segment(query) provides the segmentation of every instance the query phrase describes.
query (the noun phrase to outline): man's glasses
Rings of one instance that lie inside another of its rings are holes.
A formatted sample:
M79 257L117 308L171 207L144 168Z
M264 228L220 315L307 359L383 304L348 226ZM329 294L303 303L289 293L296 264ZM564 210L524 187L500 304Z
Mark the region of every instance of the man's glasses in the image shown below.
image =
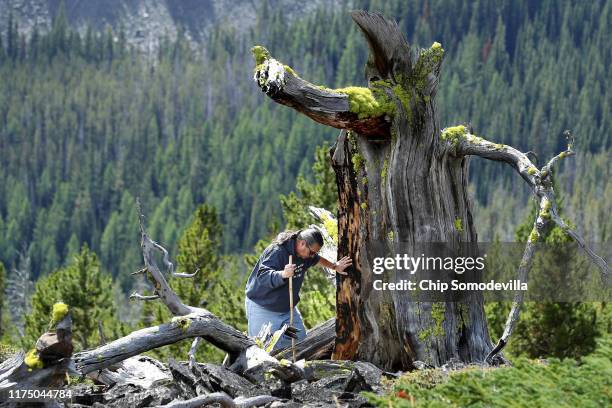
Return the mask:
M309 245L308 244L306 245L309 251L309 257L312 257L318 254L319 251L313 251Z

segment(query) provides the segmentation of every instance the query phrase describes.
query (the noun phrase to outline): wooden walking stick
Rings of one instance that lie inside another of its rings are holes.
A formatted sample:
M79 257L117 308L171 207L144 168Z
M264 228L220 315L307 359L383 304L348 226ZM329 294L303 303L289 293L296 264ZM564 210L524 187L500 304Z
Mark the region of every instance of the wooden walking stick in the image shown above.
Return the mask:
M290 326L293 327L294 314L293 285L292 281L292 277L293 276L289 277L289 289L290 311ZM295 349L295 340L292 336L291 340L292 356L293 362L297 361L296 360ZM289 264L292 264L292 255L289 255Z

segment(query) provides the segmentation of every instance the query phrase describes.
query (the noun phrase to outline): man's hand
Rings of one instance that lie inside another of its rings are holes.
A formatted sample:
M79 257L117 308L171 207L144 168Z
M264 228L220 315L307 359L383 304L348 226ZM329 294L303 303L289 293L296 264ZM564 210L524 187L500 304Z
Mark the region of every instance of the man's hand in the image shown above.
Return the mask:
M298 329L293 326L288 326L284 334L289 337L297 340L298 339L297 332L298 334Z
M350 266L352 265L352 261L350 257L346 256L341 259L335 263L335 265L334 270L338 273L339 273L343 275L347 275L347 273L343 271Z
M281 275L284 278L289 278L294 276L294 274L296 266L295 264L287 264L284 269Z

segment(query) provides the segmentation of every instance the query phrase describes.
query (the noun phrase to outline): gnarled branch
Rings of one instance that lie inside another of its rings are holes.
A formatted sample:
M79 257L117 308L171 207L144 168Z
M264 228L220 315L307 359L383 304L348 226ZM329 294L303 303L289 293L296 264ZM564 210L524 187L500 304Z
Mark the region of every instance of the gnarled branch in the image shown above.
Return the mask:
M473 155L496 161L501 161L510 164L531 187L539 203L539 212L534 224L533 230L528 239L518 271L518 279L526 283L536 248L535 244L542 235L545 229L551 220L564 230L570 237L574 239L600 269L602 274L602 280L607 283L610 275L609 267L605 261L591 250L580 235L569 227L558 214L553 186L552 173L553 166L562 159L576 154L572 149L574 139L568 131L564 132L568 143L567 149L552 158L546 165L539 169L530 161L527 155L510 146L490 142L469 132L464 125L444 129L441 134L442 150L458 157ZM504 348L520 315L521 306L524 300L524 291L519 291L515 296L503 333L497 344L486 358L487 362L491 362L494 356Z
M411 71L410 47L406 39L394 20L387 20L379 13L374 13L361 10L356 10L351 13L352 18L362 32L369 46L370 51L368 59L369 63L366 67L366 71L373 71L365 73L370 79L370 74L378 75L379 78L386 78L395 74L399 74ZM368 67L371 63L372 67Z
M495 161L505 162L515 169L524 180L533 188L536 184L539 171L526 154L521 152L513 147L503 144L494 143L473 134L463 125L444 129L441 134L441 141L447 143L446 146L450 150L452 154L458 157L473 155Z
M141 295L136 292L133 292L128 299L133 300L147 301L156 300L160 298L160 296L158 295Z
M267 50L259 45L253 49L257 62L255 70L254 79L260 89L276 102L290 107L304 114L317 122L340 129L352 129L364 135L389 137L390 118L383 113L375 116L365 116L358 113L355 108L360 103L357 99L351 100L350 91L357 91L362 96L375 101L368 88L350 88L335 90L317 86L297 76L293 70L270 56ZM368 104L364 99L361 103Z

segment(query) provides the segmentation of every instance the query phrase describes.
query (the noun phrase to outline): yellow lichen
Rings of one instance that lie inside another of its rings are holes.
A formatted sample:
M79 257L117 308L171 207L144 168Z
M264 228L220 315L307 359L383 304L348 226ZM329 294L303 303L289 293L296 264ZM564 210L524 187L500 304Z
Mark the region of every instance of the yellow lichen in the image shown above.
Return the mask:
M461 138L465 137L467 132L465 126L460 125L458 126L450 127L443 129L440 138L443 141L449 141L452 145L456 146Z
M544 202L542 206L542 210L540 212L540 217L542 217L544 219L550 219L551 217L550 210L552 205L549 199L544 198Z
M26 355L24 361L27 366L31 369L40 369L44 367L44 363L43 362L40 358L37 350L35 349L31 349Z
M434 335L438 337L444 335L443 323L445 316L446 305L442 302L437 302L432 305L432 310L431 314L435 324L434 329Z
M338 229L337 220L335 220L330 217L326 214L323 214L323 226L336 245L338 244Z
M539 235L535 227L534 227L531 232L528 239L529 242L537 242L539 238Z
M537 169L533 166L532 166L527 169L527 173L530 175L534 175L537 174Z
M349 105L349 110L357 115L359 119L382 116L386 114L392 115L395 111L395 104L380 90L374 87L374 92L369 88L351 86L353 87L349 87L331 90L333 92L344 94L348 95Z
M413 76L412 81L415 87L419 90L423 90L427 83L429 74L433 72L438 67L442 60L444 53L444 51L440 43L434 42L430 48L421 50L419 57L413 71Z
M386 179L388 172L388 159L385 159L383 163L383 167L381 173L381 177L383 185L386 181Z
M259 45L252 47L251 51L255 59L257 65L263 64L265 60L270 58L271 56L269 52L265 47Z
M357 115L359 119L387 115L391 116L395 114L396 110L396 102L391 99L390 95L395 95L403 105L409 120L411 116L410 103L410 95L401 84L395 84L388 80L379 80L370 83L370 88L353 86L342 88L332 89L322 86L314 86L327 92L344 94L348 96L349 104L349 110Z
M361 154L357 153L354 153L352 156L351 160L353 164L353 168L355 172L359 172L364 163L363 155L362 157Z
M285 71L293 75L294 76L298 77L297 73L289 66L288 65L284 65L284 67Z
M463 230L462 219L458 217L456 219L455 217L454 223L455 229L459 232L463 232Z
M433 325L421 331L418 336L420 340L424 341L431 337L442 337L444 334L443 322L445 318L445 314L446 306L443 302L436 302L432 304L431 311L431 317L433 321Z
M58 323L65 318L69 311L69 308L67 304L60 302L53 304L52 313L52 317L51 324L54 325Z
M174 324L178 327L184 332L186 332L190 325L191 321L188 317L182 316L178 316L180 317L175 317L172 319L172 323Z
M439 55L443 53L444 51L440 43L438 42L434 42L431 47L430 49L435 53Z

